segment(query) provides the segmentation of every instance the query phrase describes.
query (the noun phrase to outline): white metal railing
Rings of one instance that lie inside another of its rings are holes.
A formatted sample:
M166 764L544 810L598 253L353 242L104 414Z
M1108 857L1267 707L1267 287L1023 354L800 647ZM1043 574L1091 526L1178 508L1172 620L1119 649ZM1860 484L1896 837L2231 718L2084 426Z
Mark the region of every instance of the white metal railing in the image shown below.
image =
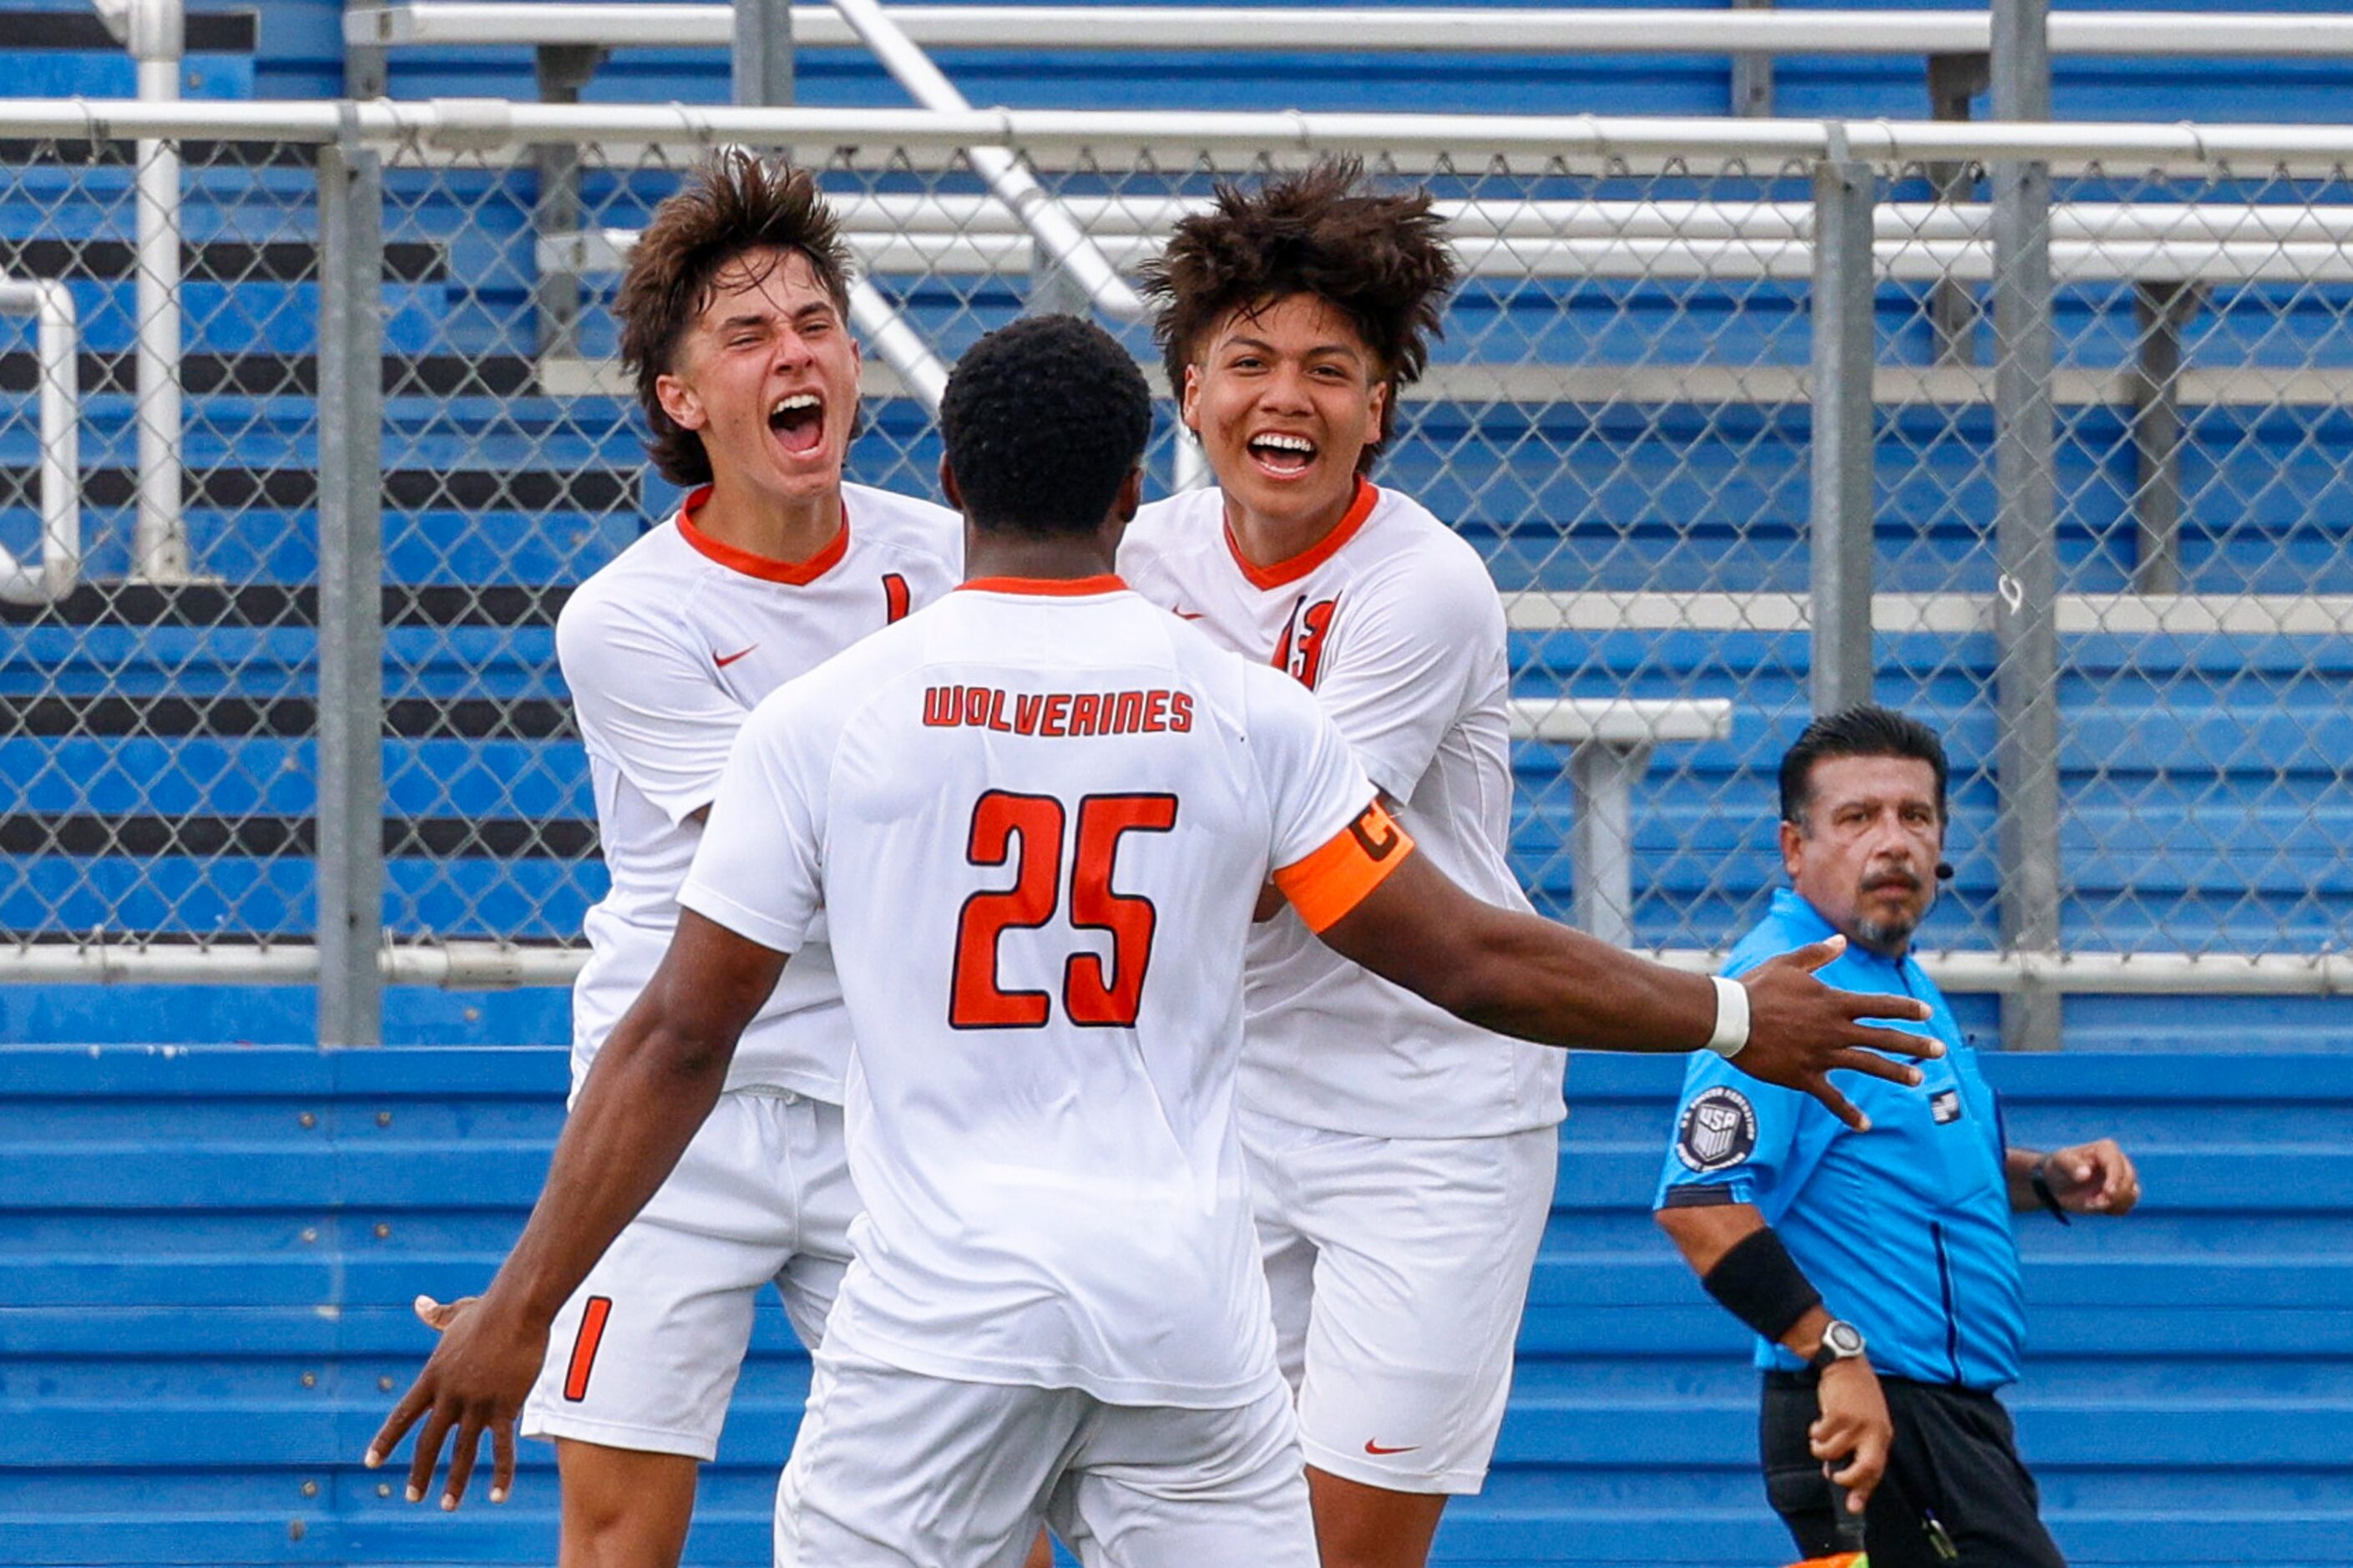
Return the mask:
M0 600L20 604L54 603L70 594L79 582L82 545L79 460L79 327L73 295L61 280L0 280L0 313L31 315L36 319L41 534L39 560L29 565L0 548Z
M932 48L1307 53L1444 53L1847 56L1988 53L1991 23L1987 10L1811 10L1658 8L1446 9L978 5L892 6L890 14L913 43ZM414 0L414 4L356 7L344 14L345 42L382 47L549 44L620 47L729 47L733 7L723 4L489 4L477 0ZM2055 11L2049 19L2049 51L2055 56L2127 58L2353 58L2353 15ZM826 5L792 7L793 39L799 47L840 47L860 42L855 27Z
M901 110L765 109L686 105L545 104L472 98L348 103L275 100L148 102L71 99L16 99L0 106L0 132L14 137L92 141L202 138L322 144L349 137L357 147L456 158L582 142L685 151L739 144L818 150L890 144L918 168L947 166L971 145L1013 145L1036 159L1183 154L1307 158L1324 152L1390 154L1401 167L1471 147L1503 160L1614 161L1633 173L1687 166L1693 159L1741 163L1762 174L1830 159L1897 164L2032 160L2064 174L2096 164L2148 172L2200 172L2232 164L2293 173L2353 166L2353 124L2160 124L2132 122L2003 122L1287 112L1198 112L995 109L961 113Z
M1809 279L1815 265L1810 203L1590 202L1440 203L1456 255L1468 275L1534 279ZM2193 204L2054 203L2051 266L2056 281L2312 282L2353 280L2353 205L2283 208ZM847 196L836 205L852 251L867 271L1019 276L1036 267L1035 242L1001 204L985 197ZM1991 207L1985 204L1886 203L1874 207L1874 258L1880 276L1893 282L1987 281L1994 273ZM1054 217L1099 264L1130 271L1157 254L1173 224L1205 202L1065 197ZM541 268L586 274L617 268L636 239L634 230L598 230L540 241ZM1101 286L1089 284L1090 297L1115 316L1137 309L1131 290L1114 302Z
M133 575L152 582L186 581L191 568L183 506L184 455L181 177L177 143L161 135L139 141L134 178L137 497L132 556ZM163 107L178 102L186 23L182 0L98 0L98 12L134 58L140 101Z
M2065 994L2211 994L2272 996L2353 994L2353 953L2247 956L2084 952L2063 953L1949 952L1923 949L1916 954L1933 979L1949 994L1995 994L2031 989ZM309 944L278 943L264 947L110 944L95 942L0 948L0 984L301 984L320 979L318 950ZM385 948L379 954L378 970L385 983L461 990L569 985L586 962L586 949L455 942ZM1672 966L1698 973L1715 972L1725 955L1715 950L1672 949L1649 954Z

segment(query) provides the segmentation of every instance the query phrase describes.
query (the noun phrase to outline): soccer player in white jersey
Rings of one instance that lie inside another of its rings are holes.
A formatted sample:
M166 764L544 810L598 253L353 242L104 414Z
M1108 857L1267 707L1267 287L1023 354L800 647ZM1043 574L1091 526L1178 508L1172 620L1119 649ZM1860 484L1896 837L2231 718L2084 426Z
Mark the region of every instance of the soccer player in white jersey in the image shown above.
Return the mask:
M1735 1049L1744 1068L1845 1104L1825 1075L1839 1067L1911 1082L1917 1072L1870 1049L1933 1054L1934 1042L1857 1022L1920 1013L1909 999L1831 993L1810 976L1836 942L1723 983L1670 971L1463 892L1390 820L1339 732L1288 676L1230 654L1127 589L1111 569L1137 495L1150 401L1140 373L1109 336L1070 318L1033 318L985 338L955 370L943 407L944 486L965 513L972 581L769 697L743 728L687 884L670 953L590 1072L527 1230L476 1310L451 1329L369 1447L372 1467L423 1416L407 1495L421 1500L454 1433L444 1507L458 1505L487 1432L499 1490L512 1481L513 1409L537 1371L558 1306L664 1176L724 1088L735 1039L822 918L856 1029L847 1101L849 1163L865 1204L778 1504L778 1561L796 1568L1008 1568L1050 1517L1092 1568L1312 1567L1314 1536L1291 1399L1279 1373L1233 1108L1243 949L1260 889L1271 880L1327 942L1444 1005L1535 1038L1630 1050Z
M557 647L587 753L610 891L586 917L590 956L574 991L574 1089L656 969L678 919L677 899L736 734L761 697L950 588L961 577L961 523L945 509L841 479L858 410L860 356L847 320L848 251L811 174L736 154L712 161L658 207L633 254L615 305L659 471L691 489L675 518L649 532L582 585L560 615ZM823 945L808 945L745 1029L718 1103L674 1173L564 1307L522 1430L556 1442L562 1487L561 1561L569 1568L675 1564L684 1547L700 1462L713 1456L761 1292L773 1281L803 1342L815 1346L849 1256L848 1226L858 1206L843 1154L840 1110L849 1026Z
M1181 221L1147 279L1169 376L1218 484L1145 507L1128 533L1120 565L1137 591L1186 616L1219 644L1286 672L1315 696L1423 854L1477 898L1509 909L1529 908L1505 862L1512 794L1505 622L1493 585L1475 551L1412 499L1366 477L1394 421L1398 388L1418 377L1454 270L1428 195L1369 191L1353 160L1330 160L1250 192L1221 186L1211 209ZM1565 1057L1461 1019L1343 958L1288 911L1258 927L1250 942L1241 1091L1244 1136L1285 1373L1297 1392L1324 1568L1421 1568L1448 1496L1481 1489L1505 1407L1516 1331L1555 1183Z

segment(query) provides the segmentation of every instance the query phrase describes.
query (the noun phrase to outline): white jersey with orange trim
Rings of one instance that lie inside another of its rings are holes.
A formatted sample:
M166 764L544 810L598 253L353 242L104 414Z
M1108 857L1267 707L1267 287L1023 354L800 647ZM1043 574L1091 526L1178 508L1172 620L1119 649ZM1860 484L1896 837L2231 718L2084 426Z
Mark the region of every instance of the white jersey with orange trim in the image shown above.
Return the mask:
M1272 878L1322 927L1339 918L1410 852L1338 733L1298 685L1232 657L1106 576L1069 583L979 580L772 695L745 725L680 902L757 943L796 953L824 919L856 1036L846 1104L849 1163L866 1211L850 1227L854 1257L828 1323L826 1346L930 1377L1083 1391L1110 1404L1232 1408L1280 1384L1234 1108L1243 951L1257 891Z
M689 495L674 520L649 531L595 574L571 597L557 620L557 651L589 761L608 891L585 919L591 955L574 986L574 1084L659 965L677 921L676 894L702 833L699 814L711 804L735 734L760 699L866 636L944 595L961 577L962 521L954 511L867 486L844 485L844 526L821 553L801 564L779 563L736 550L701 532L692 521L709 489ZM805 955L744 1035L727 1085L779 1087L839 1103L848 1034L829 961L819 944Z
M1530 907L1506 863L1512 791L1506 626L1495 588L1476 552L1414 500L1360 480L1356 500L1340 524L1313 551L1267 569L1249 564L1234 545L1217 489L1198 489L1144 507L1127 531L1119 564L1139 594L1192 621L1221 645L1284 670L1314 692L1424 852L1456 882L1487 902L1522 910ZM1312 1128L1379 1137L1485 1136L1550 1125L1562 1120L1565 1054L1476 1028L1337 956L1285 911L1253 932L1248 961L1243 1105Z

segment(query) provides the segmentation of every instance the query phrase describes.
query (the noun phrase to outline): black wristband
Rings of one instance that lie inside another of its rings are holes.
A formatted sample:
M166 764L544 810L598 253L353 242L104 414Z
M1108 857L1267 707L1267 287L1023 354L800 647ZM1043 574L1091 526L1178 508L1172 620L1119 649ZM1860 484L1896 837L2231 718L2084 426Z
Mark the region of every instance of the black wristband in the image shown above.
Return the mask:
M2052 1156L2044 1155L2034 1163L2030 1172L2030 1186L2040 1205L2063 1225L2072 1224L2069 1215L2058 1200L2048 1180L2048 1166Z
M1778 1236L1769 1226L1758 1229L1733 1246L1702 1279L1703 1287L1723 1306L1766 1340L1777 1342L1823 1300L1791 1258Z

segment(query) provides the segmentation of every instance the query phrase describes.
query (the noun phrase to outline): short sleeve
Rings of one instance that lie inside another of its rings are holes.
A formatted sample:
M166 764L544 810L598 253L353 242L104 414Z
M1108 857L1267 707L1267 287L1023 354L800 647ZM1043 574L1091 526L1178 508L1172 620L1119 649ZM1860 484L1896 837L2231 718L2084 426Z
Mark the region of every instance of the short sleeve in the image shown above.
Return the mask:
M1810 1096L1751 1078L1714 1052L1699 1051L1691 1055L1653 1207L1665 1208L1693 1202L1695 1193L1756 1205L1769 1224L1777 1222L1819 1162L1840 1124Z
M1374 800L1376 792L1343 735L1307 691L1288 677L1265 667L1247 665L1248 749L1271 809L1270 867L1278 869L1303 862L1349 827Z
M1405 800L1430 768L1447 732L1459 721L1472 694L1504 667L1506 629L1499 596L1475 559L1417 554L1340 597L1316 695L1376 784L1395 800Z
M740 732L719 782L710 817L677 901L699 914L765 947L789 953L802 947L821 910L826 761L808 742L813 724L793 722L790 686L765 701Z
M566 605L557 623L557 652L585 744L677 825L711 803L747 709L721 684L708 660L609 597L583 594Z

